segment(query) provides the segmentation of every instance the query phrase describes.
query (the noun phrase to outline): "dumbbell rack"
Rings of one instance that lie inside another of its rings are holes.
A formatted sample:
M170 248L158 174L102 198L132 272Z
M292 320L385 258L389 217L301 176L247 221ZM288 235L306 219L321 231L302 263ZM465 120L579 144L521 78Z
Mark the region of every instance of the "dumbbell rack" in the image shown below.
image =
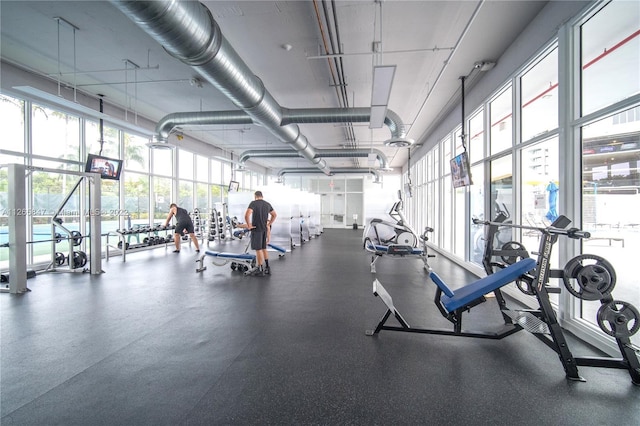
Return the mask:
M220 204L213 208L209 216L207 238L208 242L225 240L226 238L233 239L233 235L231 225L227 221L227 211L226 204ZM227 232L230 234L227 236Z
M159 225L119 230L107 235L106 254L107 261L110 256L110 249L114 250L122 256L122 261L126 263L126 254L141 251L162 247L166 248L168 244L173 242L173 232L169 232L176 228L172 225L166 227ZM146 235L143 239L141 243L131 244L127 241L134 234L137 240L140 241L140 235ZM118 237L118 242L114 245L110 244L109 238L114 235ZM158 235L158 233L165 231L165 237Z
M205 217L206 217L198 208L194 208L190 215L194 226L194 231L196 238L200 240L201 243L204 243L205 237L207 234L207 225Z

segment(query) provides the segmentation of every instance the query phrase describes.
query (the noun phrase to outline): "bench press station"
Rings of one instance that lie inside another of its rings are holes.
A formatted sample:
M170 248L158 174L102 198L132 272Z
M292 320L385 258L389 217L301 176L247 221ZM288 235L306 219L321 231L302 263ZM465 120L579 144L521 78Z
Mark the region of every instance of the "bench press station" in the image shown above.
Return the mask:
M195 272L201 272L207 269L203 264L206 257L212 257L212 263L217 266L223 266L229 263L232 270L243 271L245 275L249 275L251 270L256 266L256 255L253 253L248 253L250 240L245 247L245 252L241 253L227 252L223 252L207 250L195 261L199 264ZM284 256L287 250L279 246L268 243L267 247L276 251L280 258ZM251 232L245 229L244 234Z
M640 386L640 362L630 338L640 327L637 310L629 303L613 300L609 293L603 294L601 301L603 314L598 316L598 321L605 332L615 338L622 357L573 357L550 301L547 285L550 274L550 259L553 245L561 235L576 239L589 237L589 233L574 228L565 230L570 221L561 215L549 228L537 228L493 222L476 222L495 227L506 226L534 229L541 233L538 260L527 257L509 265L501 267L491 274L454 291L434 272L430 272L430 278L437 286L434 301L441 314L453 324L453 330L416 328L409 325L394 305L392 297L377 279L373 281L373 294L381 299L388 309L374 330L367 330L366 334L370 336L378 335L381 330L495 339L501 339L522 330L530 332L558 354L568 380L585 381L578 373L578 366L627 369L634 385ZM497 332L469 331L462 329L462 314L486 300L485 295L495 293L505 324ZM516 280L531 282L530 289L538 301L539 309L509 310L499 289ZM604 273L595 268L585 267L582 274L591 281L602 279ZM386 325L392 314L401 326ZM486 244L494 244L489 240Z

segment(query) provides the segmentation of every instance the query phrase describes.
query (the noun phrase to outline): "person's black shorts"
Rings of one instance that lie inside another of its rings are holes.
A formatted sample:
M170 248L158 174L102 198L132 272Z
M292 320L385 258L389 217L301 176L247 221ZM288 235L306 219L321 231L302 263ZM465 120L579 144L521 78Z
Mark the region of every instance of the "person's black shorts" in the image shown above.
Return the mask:
M193 223L181 224L183 223L177 223L174 232L181 235L183 234L184 230L186 230L188 234L194 233L194 228Z
M264 231L260 231L252 230L251 235L251 249L256 250L262 250L267 248L266 238L268 234Z

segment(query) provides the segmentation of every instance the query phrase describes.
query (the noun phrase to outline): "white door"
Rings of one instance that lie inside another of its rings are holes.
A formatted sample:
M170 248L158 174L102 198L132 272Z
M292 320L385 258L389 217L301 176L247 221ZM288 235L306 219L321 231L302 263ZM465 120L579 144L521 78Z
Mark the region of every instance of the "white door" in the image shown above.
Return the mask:
M346 223L345 210L345 198L343 193L323 193L321 196L321 223L326 228L344 228Z

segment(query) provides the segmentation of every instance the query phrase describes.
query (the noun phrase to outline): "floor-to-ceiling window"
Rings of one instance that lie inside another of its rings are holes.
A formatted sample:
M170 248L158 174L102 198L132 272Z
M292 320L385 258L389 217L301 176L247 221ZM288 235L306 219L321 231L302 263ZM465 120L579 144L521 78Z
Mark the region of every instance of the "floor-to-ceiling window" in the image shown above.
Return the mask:
M600 256L609 262L617 278L613 294L616 300L635 305L636 309L640 309L640 278L634 266L640 244L640 173L638 168L640 157L640 10L637 2L613 1L585 18L577 28L580 50L580 100L579 117L589 117L588 122L579 127L582 157L582 225L592 232L592 238L583 242L582 253ZM599 304L580 300L576 316L590 324L597 324ZM640 344L640 334L631 338L634 343ZM621 303L616 308L624 308L625 304Z

